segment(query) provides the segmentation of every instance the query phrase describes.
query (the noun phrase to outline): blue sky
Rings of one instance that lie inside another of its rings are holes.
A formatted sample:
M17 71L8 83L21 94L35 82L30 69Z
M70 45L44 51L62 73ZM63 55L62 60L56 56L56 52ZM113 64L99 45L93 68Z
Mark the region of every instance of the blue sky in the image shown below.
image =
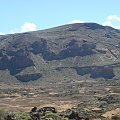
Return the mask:
M80 22L93 22L105 25L108 25L119 29L120 27L120 0L0 0L0 34L2 34L20 32L39 30L45 29L53 27L71 23Z

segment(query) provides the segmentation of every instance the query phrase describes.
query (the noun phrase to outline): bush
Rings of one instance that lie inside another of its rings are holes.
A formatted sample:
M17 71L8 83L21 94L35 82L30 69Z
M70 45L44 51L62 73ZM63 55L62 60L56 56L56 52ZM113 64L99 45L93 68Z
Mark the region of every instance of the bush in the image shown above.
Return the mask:
M24 112L7 112L4 114L2 114L2 119L0 117L0 120L27 120L31 120L31 118L29 114Z
M4 115L6 113L2 110L0 110L0 120L4 120Z
M56 120L68 120L68 119L60 116L56 113L54 113L48 112L50 113L46 113L45 118L44 116L43 120L47 118L49 119Z
M24 112L16 112L15 114L16 120L31 120L31 118L29 114Z

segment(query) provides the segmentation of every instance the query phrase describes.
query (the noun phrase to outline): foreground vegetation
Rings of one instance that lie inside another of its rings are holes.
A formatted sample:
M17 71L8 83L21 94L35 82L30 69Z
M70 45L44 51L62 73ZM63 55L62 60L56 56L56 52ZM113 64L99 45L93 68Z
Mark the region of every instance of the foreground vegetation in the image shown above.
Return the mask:
M119 96L113 95L106 96L97 98L97 100L88 101L78 104L78 105L66 110L61 112L57 111L54 107L43 107L39 109L37 107L33 107L30 111L31 112L15 111L8 111L0 110L0 120L120 120L120 101Z

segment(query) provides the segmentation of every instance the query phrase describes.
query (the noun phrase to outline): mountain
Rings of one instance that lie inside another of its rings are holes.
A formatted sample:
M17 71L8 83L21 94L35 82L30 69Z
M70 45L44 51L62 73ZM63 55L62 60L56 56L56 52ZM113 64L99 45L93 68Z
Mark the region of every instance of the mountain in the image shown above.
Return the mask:
M101 79L108 80L113 80L120 79L120 30L115 29L111 27L105 26L100 25L95 23L77 23L75 24L70 24L57 27L33 32L20 33L14 34L4 35L0 36L0 82L5 83L31 83L52 82L56 82L73 80L79 80L88 79L97 80Z

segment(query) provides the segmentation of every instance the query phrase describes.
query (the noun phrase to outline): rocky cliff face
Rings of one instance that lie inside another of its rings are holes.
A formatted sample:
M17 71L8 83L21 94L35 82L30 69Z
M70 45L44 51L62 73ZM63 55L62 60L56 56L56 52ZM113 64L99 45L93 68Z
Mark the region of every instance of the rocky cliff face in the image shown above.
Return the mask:
M67 79L71 78L66 72L63 77L64 68L68 68L71 69L71 74L75 76L76 74L80 78L85 75L90 75L90 78L94 79L99 78L111 79L115 78L119 78L118 72L120 68L120 31L109 27L105 27L95 23L84 23L80 24L76 24L71 24L45 30L40 31L8 35L0 36L0 71L6 72L7 69L7 73L3 74L0 79L3 83L5 75L11 76L15 79L23 82L27 82L35 80L56 78L56 74L57 75L61 76L56 79L64 79L65 76L69 76ZM61 72L57 69L62 67ZM117 73L115 72L117 68Z

